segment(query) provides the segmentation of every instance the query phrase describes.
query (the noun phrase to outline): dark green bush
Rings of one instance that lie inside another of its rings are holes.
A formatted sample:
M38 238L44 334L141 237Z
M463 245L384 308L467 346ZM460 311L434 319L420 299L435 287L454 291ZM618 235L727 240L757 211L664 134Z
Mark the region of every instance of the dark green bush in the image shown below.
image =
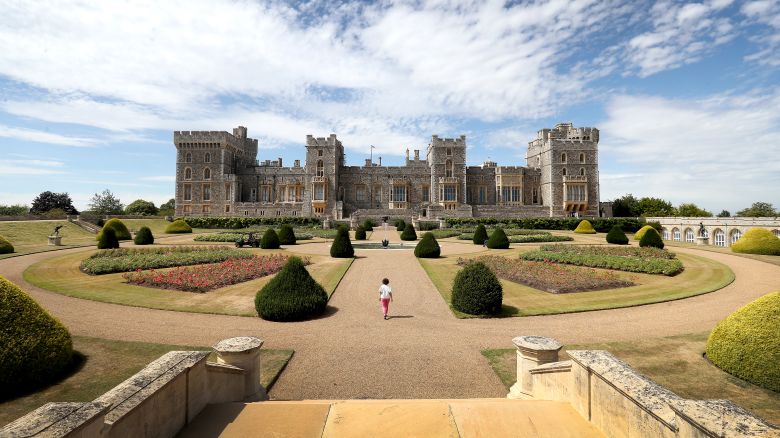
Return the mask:
M451 298L452 305L455 310L472 315L495 315L501 311L503 294L502 287L497 277L483 262L472 262L465 266L462 270L458 272L453 283Z
M296 245L296 237L292 226L288 224L282 224L279 231L278 235L279 243L285 245Z
M404 229L400 236L401 240L408 241L412 241L417 240L417 235L415 230L412 224L408 223L409 224L406 224Z
M613 244L626 245L629 241L626 235L620 226L616 225L612 227L612 228L606 236L606 242Z
M574 233L585 234L594 234L598 233L596 231L588 220L582 220L582 222L581 220L575 229L574 228Z
M780 319L780 292L772 292L746 305L719 322L708 338L706 353L709 360L728 373L767 389L780 392L780 335L778 323Z
M640 247L653 247L663 249L664 245L663 241L660 235L654 228L651 228L646 231L642 237L639 242Z
M422 221L418 221L418 229L421 231L427 231L438 230L439 228L439 222L437 221L426 221L420 220Z
M361 226L363 227L365 231L373 231L373 227L377 225L375 221L371 219L366 219L362 224Z
M338 230L330 249L330 256L336 258L350 258L354 256L354 250L351 244L348 229L340 227Z
M72 362L72 340L66 328L58 321L50 315L16 285L0 275L0 353L0 386L2 390L1 399L32 390L51 382L60 377Z
M360 226L356 229L355 234L355 240L366 240L366 230L362 227L364 226Z
M109 229L113 229L117 240L131 240L132 238L130 233L128 229L123 222L118 219L114 218L109 220L104 224L102 229L95 238L99 241L104 230Z
M402 219L397 219L394 224L396 228L397 231L402 232L405 230L406 226L406 224L404 220Z
M270 228L265 231L263 235L259 246L263 249L278 249L280 246L280 240L277 234L274 229Z
M137 245L150 245L154 243L154 238L152 232L148 226L142 226L136 234L133 242Z
M441 250L439 245L433 233L431 232L426 232L416 246L414 252L415 256L419 258L437 258L440 256Z
M479 224L476 229L472 240L474 244L481 245L485 244L485 242L488 238L487 232L485 227L483 224Z
M112 249L119 248L119 242L116 236L114 229L110 228L106 228L99 233L99 240L97 246L98 249Z
M553 235L549 233L545 233L541 234L519 235L508 236L510 243L541 243L554 242L573 241L574 239L570 236L565 236Z
M277 217L192 217L180 218L187 222L193 228L242 229L258 225L279 226L277 225L288 224L295 226L306 226L321 225L321 219L314 217L286 217L281 216Z
M15 250L12 244L7 240L4 237L0 236L0 254L4 254L13 253Z
M499 227L494 230L490 236L487 242L487 247L491 249L508 249L510 244L510 243L503 229Z
M323 287L314 280L306 269L301 259L297 257L291 257L279 273L273 278L256 294L255 301L256 311L261 318L273 321L297 321L317 316L323 313L327 305L328 296Z
M181 219L178 219L167 225L166 230L165 228L165 233L170 234L175 234L192 233L192 228L186 221Z
M774 255L780 255L780 239L767 229L761 228L751 228L739 239L731 246L732 252L753 254Z

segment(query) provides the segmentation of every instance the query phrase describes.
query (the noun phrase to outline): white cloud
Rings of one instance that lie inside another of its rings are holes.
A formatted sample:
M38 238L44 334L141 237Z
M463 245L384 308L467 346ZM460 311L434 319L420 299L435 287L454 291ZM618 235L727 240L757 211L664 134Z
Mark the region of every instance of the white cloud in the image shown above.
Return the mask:
M750 23L762 25L766 27L762 32L750 38L760 46L759 50L747 56L746 60L756 62L760 64L775 67L780 66L780 1L774 0L747 1L741 8L741 12L748 18Z
M175 176L171 175L164 175L160 176L150 176L144 177L138 178L143 181L158 182L175 182Z
M3 125L0 125L0 137L16 139L26 141L67 146L82 147L92 147L99 143L96 139L65 136L37 130L12 127Z
M32 159L5 159L0 161L0 175L13 175L17 176L24 175L44 175L63 174L67 172L60 169L66 164L60 161Z

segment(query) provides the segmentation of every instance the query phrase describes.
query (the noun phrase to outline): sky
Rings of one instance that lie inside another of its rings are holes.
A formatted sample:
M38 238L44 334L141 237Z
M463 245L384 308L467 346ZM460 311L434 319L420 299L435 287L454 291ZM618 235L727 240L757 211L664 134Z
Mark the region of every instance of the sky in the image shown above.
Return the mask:
M29 203L41 191L69 192L78 209L85 209L92 195L108 188L126 204L140 198L161 204L174 196L175 155L173 130L229 130L242 124L260 144L259 159L303 159L306 134L322 137L334 132L345 146L348 165L361 165L373 146L385 165L402 164L406 148L424 150L433 134L445 137L467 136L469 166L491 160L503 165L525 165L525 152L536 131L563 122L599 128L601 201L629 194L664 198L676 205L691 201L716 213L724 209L734 212L758 201L780 204L780 0L734 1L607 0L374 2L336 1L272 2L216 0L116 1L56 0L9 0L0 3L0 183L0 204Z

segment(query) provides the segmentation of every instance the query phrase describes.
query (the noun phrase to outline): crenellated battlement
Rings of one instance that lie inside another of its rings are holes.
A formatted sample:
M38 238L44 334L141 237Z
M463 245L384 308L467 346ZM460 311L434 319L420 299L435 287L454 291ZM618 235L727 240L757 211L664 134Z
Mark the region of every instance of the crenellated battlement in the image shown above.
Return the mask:
M238 128L233 129L233 134L226 131L174 131L174 144L178 147L216 147L229 146L245 153L253 157L256 156L258 145L258 139L247 138L247 128L239 126Z
M340 146L341 142L337 138L336 134L331 134L327 137L315 137L312 135L306 135L306 147L331 147Z

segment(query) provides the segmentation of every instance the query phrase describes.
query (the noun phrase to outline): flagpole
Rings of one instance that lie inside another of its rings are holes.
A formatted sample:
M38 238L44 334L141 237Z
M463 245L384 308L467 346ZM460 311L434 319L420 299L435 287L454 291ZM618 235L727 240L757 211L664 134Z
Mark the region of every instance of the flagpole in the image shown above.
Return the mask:
M370 161L373 167L373 149L376 147L372 145L370 145Z

